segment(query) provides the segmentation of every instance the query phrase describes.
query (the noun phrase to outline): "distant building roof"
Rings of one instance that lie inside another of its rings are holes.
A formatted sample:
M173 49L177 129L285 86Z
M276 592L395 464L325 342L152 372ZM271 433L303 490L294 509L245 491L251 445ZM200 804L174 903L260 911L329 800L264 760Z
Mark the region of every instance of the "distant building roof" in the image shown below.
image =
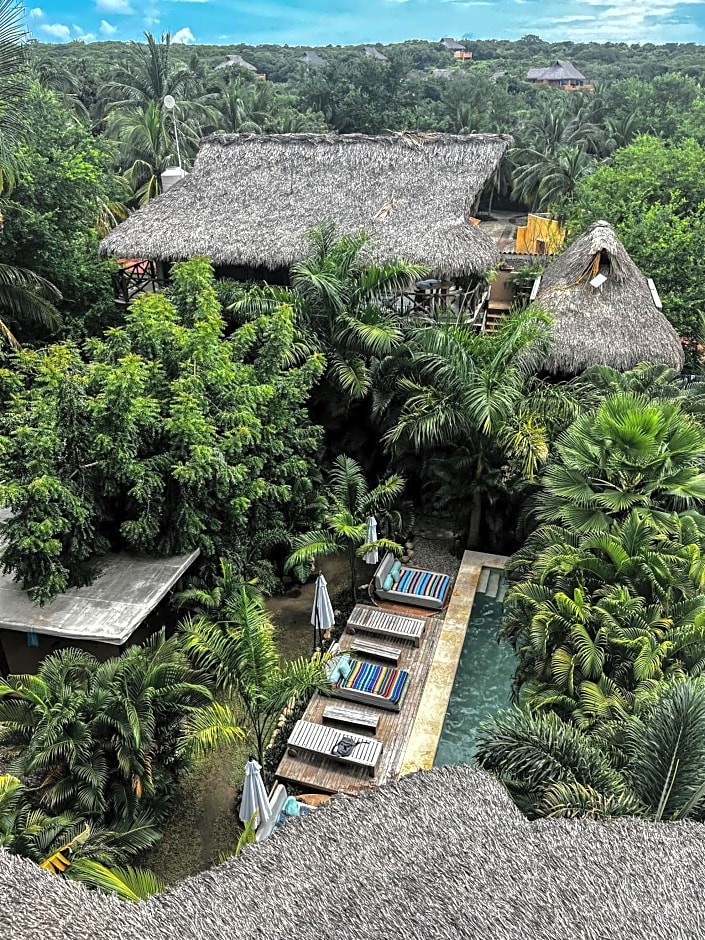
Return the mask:
M0 574L0 629L121 645L128 639L193 563L200 553L198 549L188 554L169 557L138 556L124 553L102 556L97 561L101 573L91 585L79 588L71 588L42 607L35 605L11 574ZM6 510L0 510L0 521L7 516Z
M446 48L453 51L467 51L464 45L453 38L449 37L445 37L441 39L440 44Z
M528 71L526 77L527 81L544 81L567 80L571 79L575 80L586 81L585 76L568 61L563 60L559 60L552 65L544 68L533 68Z
M372 46L365 46L364 52L366 56L373 58L380 61L388 61L387 57L377 49Z
M433 68L431 72L432 77L443 78L451 78L458 75L462 74L461 70L457 68L451 69L437 68Z
M301 57L301 61L312 64L323 64L326 62L317 52L308 50Z
M215 70L225 69L231 67L238 66L257 73L257 67L248 62L240 55L228 55L224 61L215 66Z

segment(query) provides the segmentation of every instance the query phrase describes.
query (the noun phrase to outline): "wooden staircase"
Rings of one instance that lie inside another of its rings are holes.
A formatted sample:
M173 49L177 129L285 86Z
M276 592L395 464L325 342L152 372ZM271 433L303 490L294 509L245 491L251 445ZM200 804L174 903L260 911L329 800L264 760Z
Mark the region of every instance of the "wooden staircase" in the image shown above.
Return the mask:
M508 309L492 308L488 308L485 318L484 328L485 332L493 332L500 327L508 315Z

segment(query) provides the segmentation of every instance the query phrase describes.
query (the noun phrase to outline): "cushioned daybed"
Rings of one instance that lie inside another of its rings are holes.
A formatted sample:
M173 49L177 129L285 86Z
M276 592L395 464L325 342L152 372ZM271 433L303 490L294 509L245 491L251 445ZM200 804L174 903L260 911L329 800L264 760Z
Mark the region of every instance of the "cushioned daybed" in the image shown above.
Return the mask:
M345 673L335 671L332 675L332 692L338 697L390 710L399 711L409 686L410 677L407 671L396 667L372 664L350 658L349 654L345 654L338 660L346 663Z
M427 571L422 569L401 566L391 553L387 553L374 575L375 594L382 599L435 610L440 610L443 606L452 580L447 574Z

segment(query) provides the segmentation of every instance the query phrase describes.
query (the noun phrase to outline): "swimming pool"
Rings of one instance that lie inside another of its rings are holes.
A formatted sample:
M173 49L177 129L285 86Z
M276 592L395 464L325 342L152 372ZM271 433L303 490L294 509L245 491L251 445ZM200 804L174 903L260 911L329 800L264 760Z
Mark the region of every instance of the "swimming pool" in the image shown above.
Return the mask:
M511 681L518 662L513 651L507 643L498 644L496 638L498 627L502 617L502 598L505 593L498 573L484 568L475 597L448 707L434 762L435 766L472 763L476 750L476 730L481 721L489 715L507 707L510 703ZM489 593L481 593L480 588L487 589L489 580ZM494 590L496 597L489 596Z

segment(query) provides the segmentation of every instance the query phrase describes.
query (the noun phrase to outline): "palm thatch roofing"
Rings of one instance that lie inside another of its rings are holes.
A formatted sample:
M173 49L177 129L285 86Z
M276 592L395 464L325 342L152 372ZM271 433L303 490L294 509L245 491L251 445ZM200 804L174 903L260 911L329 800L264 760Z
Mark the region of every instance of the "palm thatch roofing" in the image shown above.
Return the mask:
M441 39L440 44L446 48L453 51L467 51L466 46L458 41L451 37L445 37Z
M666 365L680 372L684 362L683 349L678 335L657 304L658 295L633 261L609 224L598 220L542 273L535 302L554 317L552 350L544 366L549 372L574 375L593 365L607 365L619 370L627 370L642 362ZM607 278L601 286L595 288L589 283L599 273Z
M564 940L568 937L590 940L676 940L703 936L702 884L705 877L704 830L701 824L680 822L558 820L530 822L521 816L495 779L467 767L449 767L407 777L380 790L352 798L338 796L319 811L287 823L264 844L248 847L240 857L188 880L163 895L138 904L126 903L67 882L27 861L0 852L0 937L24 940L114 940L265 940L334 938L338 940L471 938L475 940Z
M215 66L215 70L219 70L231 67L238 66L253 72L257 71L256 66L246 60L241 55L228 55L225 60Z
M170 261L205 255L217 266L286 268L310 254L307 232L314 225L330 219L347 232L365 231L370 237L374 255L381 258L402 258L443 275L465 275L485 272L498 261L494 241L468 221L480 193L512 141L510 137L497 135L344 135L286 134L282 135L215 135L203 140L193 170L184 180L128 218L101 242L102 255Z
M564 60L559 60L550 66L542 68L533 68L528 71L526 77L527 81L552 81L567 80L586 81L585 77L571 62Z
M324 58L320 56L317 52L308 50L301 57L301 61L311 64L325 64Z

